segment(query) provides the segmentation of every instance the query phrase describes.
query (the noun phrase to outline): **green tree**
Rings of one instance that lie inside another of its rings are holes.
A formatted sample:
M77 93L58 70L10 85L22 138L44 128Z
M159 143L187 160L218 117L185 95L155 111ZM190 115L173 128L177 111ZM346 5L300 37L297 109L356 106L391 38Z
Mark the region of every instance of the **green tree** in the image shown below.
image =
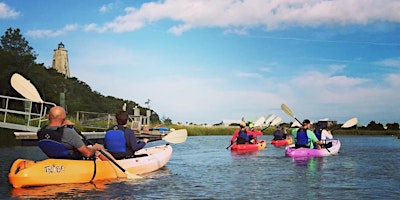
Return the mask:
M34 65L37 56L33 50L33 48L29 46L29 43L25 39L20 33L20 29L12 29L11 27L7 29L7 30L3 36L1 36L1 44L0 49L5 52L6 52L10 55L13 60L13 64L17 67L22 67L23 71L27 71L30 67Z

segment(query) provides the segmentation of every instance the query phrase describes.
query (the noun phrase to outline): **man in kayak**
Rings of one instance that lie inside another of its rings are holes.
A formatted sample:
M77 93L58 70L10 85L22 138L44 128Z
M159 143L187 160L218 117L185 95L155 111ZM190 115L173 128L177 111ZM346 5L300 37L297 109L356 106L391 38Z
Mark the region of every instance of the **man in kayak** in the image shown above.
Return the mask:
M256 129L255 130L254 123L251 122L249 125L250 130L249 131L249 143L253 144L257 144L258 143L257 138L257 136L263 136L262 132Z
M274 136L273 140L285 140L287 136L287 134L285 126L283 125L284 124L280 125L274 133L273 136Z
M116 113L116 117L117 125L112 126L106 131L105 140L105 146L110 154L114 156L114 158L119 159L134 157L136 151L140 150L145 146L149 139L145 138L141 141L137 139L135 134L132 129L126 127L128 120L129 116L127 111L120 110Z
M302 127L300 128L296 128L292 130L292 134L294 139L295 139L295 147L298 148L302 147L309 148L314 148L314 142L319 150L320 148L320 144L322 144L317 138L314 133L314 132L310 130L311 126L311 124L310 120L306 119L305 119L302 124Z
M248 132L246 128L246 123L244 122L242 122L239 124L240 128L236 130L235 131L231 139L231 145L236 141L237 144L244 144L249 143L249 139Z
M97 143L91 146L87 146L82 140L81 137L75 129L70 126L74 125L72 122L66 119L66 113L64 108L60 106L55 106L50 109L48 117L49 121L49 124L41 129L37 132L37 136L39 140L39 146L46 155L52 154L59 158L82 159L86 159L94 156L94 155L98 156L101 160L107 160L107 158L101 155L99 151L103 149L102 145L98 144ZM60 143L64 146L64 150L61 145L60 152L48 152L50 151L54 151L54 145L60 145ZM45 140L49 141L47 140L53 141L42 146L40 143Z

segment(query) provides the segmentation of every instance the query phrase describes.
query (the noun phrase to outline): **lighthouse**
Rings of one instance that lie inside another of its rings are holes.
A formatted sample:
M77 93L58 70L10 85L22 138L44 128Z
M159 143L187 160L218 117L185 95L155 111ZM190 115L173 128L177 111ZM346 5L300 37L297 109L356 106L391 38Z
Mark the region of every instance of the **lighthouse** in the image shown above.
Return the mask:
M54 50L52 65L52 68L57 70L60 74L61 73L65 75L65 78L70 78L70 74L68 58L68 52L65 48L64 44L61 41L58 45L58 48Z

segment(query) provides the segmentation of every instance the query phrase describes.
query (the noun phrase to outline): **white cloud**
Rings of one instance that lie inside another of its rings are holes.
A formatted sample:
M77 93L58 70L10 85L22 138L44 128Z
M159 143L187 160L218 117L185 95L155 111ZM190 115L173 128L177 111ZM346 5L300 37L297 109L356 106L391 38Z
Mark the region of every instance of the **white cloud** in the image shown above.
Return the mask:
M396 58L390 58L377 62L377 64L388 67L395 67L400 68L400 57Z
M188 0L164 0L166 1L144 3L139 9L129 7L125 9L125 14L116 18L111 22L103 24L103 28L117 32L122 32L133 31L143 27L148 23L165 19L169 19L180 24L174 25L167 31L178 35L193 28L200 27L215 27L226 28L228 32L235 32L241 34L245 34L245 27L253 27L264 26L267 30L282 29L291 26L313 27L317 26L348 25L364 25L377 22L400 22L400 2L388 0L337 0L333 1L317 0L312 1L304 0L293 1L293 0L272 1L250 0L245 1L227 0L210 1L198 0L186 1Z
M107 12L112 9L113 9L115 5L113 4L115 3L109 3L104 5L103 5L99 8L99 12L103 13Z
M19 16L20 14L20 12L14 11L16 10L10 8L7 4L0 2L0 19L13 18L15 18Z
M35 38L52 37L56 37L67 33L70 32L74 31L78 29L78 25L76 24L68 24L63 28L59 30L54 31L52 30L30 30L26 32L26 35Z

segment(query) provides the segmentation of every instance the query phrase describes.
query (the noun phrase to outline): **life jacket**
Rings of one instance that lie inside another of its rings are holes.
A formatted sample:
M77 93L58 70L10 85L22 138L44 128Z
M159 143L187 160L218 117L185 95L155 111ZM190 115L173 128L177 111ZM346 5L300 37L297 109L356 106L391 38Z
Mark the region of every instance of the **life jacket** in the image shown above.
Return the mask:
M245 144L249 142L249 137L246 130L239 130L238 136L237 139L237 144Z
M320 139L321 141L321 136L323 128L320 127L322 126L318 126L314 129L314 133L319 141Z
M283 135L280 130L276 130L273 135L274 135L273 141L274 140L283 140L284 139L282 135Z
M105 142L105 146L110 154L114 156L114 158L119 159L134 157L134 153L131 149L129 139L127 135L125 133L125 127L116 125L117 126L114 126L108 130L106 132L104 140Z
M61 143L61 139L63 135L64 131L64 127L63 126L59 127L55 130L45 128L48 126L45 126L45 127L41 129L37 132L38 144L39 148L50 158L69 159L77 159L79 160L84 158L84 156L76 149L74 149L70 151Z
M301 147L309 146L309 140L307 134L307 129L299 128L297 131L296 141L295 145Z

